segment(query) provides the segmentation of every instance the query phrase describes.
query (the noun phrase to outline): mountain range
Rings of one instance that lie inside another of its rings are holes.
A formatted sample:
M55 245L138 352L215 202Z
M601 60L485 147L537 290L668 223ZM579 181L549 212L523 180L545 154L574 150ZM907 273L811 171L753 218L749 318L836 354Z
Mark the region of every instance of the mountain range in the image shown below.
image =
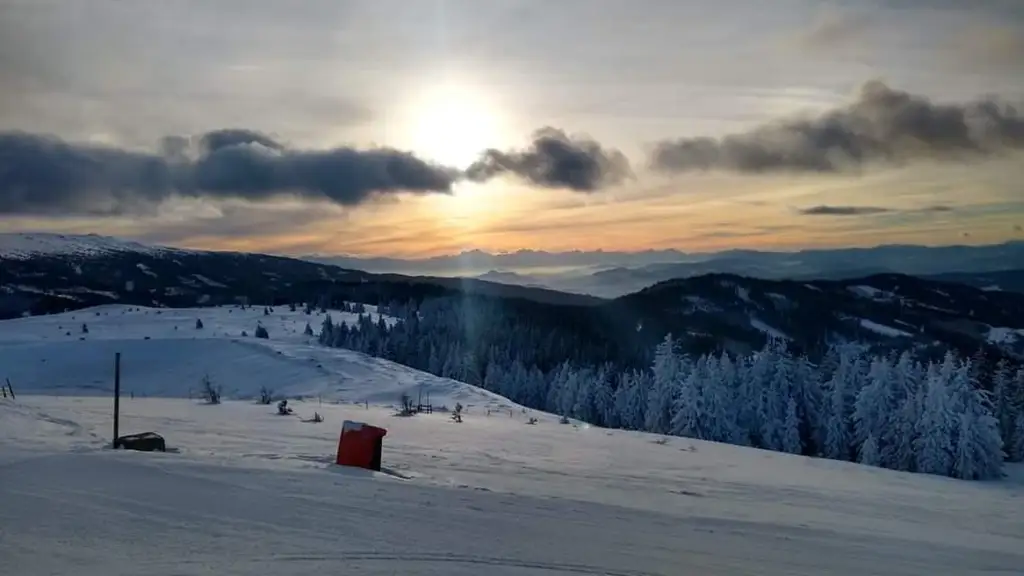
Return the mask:
M263 305L344 300L377 304L457 298L467 310L500 310L500 317L481 320L482 326L528 326L533 332L555 334L565 342L582 341L597 356L640 358L670 332L684 348L695 351L722 349L744 353L762 346L768 337L786 340L797 349L812 353L834 343L855 342L885 350L912 349L930 353L952 348L969 355L982 348L999 355L1019 356L1024 350L1024 270L946 273L931 277L888 273L841 279L771 279L717 272L662 281L644 289L611 299L474 279L380 274L297 259L258 254L199 251L144 245L106 237L41 234L0 234L0 318L39 314L113 303L165 307L182 307L245 303ZM905 247L904 257L933 250L984 256L995 266L998 253L1010 258L1022 246L1014 242L996 247L936 249ZM895 256L899 248L877 249ZM853 256L844 259L852 267Z
M469 251L456 255L419 259L361 258L312 255L304 259L368 272L471 277L501 283L538 287L610 298L621 296L666 280L710 274L731 274L768 279L847 279L877 274L900 273L939 277L951 273L970 275L1024 269L1024 242L1014 241L1001 244L982 246L948 246L884 245L866 248L820 249L785 252L738 250L704 254L667 250L636 252L548 252L527 250L504 254ZM1020 279L1011 282L1019 287Z

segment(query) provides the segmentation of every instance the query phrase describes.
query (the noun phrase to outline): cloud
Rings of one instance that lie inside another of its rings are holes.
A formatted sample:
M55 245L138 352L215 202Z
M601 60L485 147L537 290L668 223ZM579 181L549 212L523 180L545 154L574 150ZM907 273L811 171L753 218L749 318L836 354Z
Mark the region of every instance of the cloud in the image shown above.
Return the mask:
M985 69L1008 72L1018 72L1024 69L1024 28L1019 25L995 24L975 24L965 28L959 33L953 36L949 42L955 51L954 63L960 65L961 69L973 71Z
M845 10L834 6L826 6L817 12L814 19L809 27L801 31L795 38L797 47L805 50L838 49L845 49L862 47L864 38L874 24L874 20L868 13Z
M73 143L49 136L18 132L0 133L0 214L77 214L104 215L146 212L174 196L201 198L236 198L259 201L285 195L327 200L340 205L357 205L378 194L409 193L448 193L459 175L455 170L426 162L407 152L386 148L361 150L345 147L322 150L296 150L283 146L267 136L249 130L217 130L188 141L179 137L165 138L161 144L162 154L139 152L108 146ZM200 149L194 155L188 144L198 141Z
M270 137L259 132L246 129L220 129L203 134L199 139L202 150L207 153L212 153L222 149L245 144L257 144L272 150L284 150L284 146Z
M510 174L536 185L548 188L564 188L581 192L588 192L619 184L632 176L630 165L625 156L617 150L604 148L597 142L587 137L571 137L560 129L545 127L535 132L530 146L526 150L510 151L488 150L465 172L468 179L475 181L485 181L504 174Z
M796 210L800 215L823 216L849 216L870 215L892 213L919 213L942 212L952 212L954 208L943 205L935 205L917 209L901 210L877 206L854 206L832 205L819 205Z
M887 208L874 206L841 206L820 205L797 210L801 215L826 215L843 216L866 215L885 213L892 212L892 210Z
M664 173L718 170L740 173L767 173L780 172L831 173L850 172L872 163L899 165L931 159L967 161L1000 155L1008 151L1024 149L1024 119L1017 110L994 99L982 99L964 104L936 104L923 97L893 89L878 80L863 85L856 99L849 104L815 117L782 119L719 139L707 137L689 138L660 142L654 148L650 160L652 169Z

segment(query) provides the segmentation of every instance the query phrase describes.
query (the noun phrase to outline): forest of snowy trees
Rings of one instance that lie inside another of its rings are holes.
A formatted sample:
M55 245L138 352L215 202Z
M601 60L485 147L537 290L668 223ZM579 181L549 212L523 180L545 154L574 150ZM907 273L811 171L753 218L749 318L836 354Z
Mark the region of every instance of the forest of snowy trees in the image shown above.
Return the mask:
M426 301L419 305L390 306L387 311L398 319L390 323L361 314L355 325L335 324L327 315L318 336L321 344L357 350L442 376L475 384L529 407L571 417L600 426L675 435L819 457L854 461L886 468L971 479L990 479L1000 476L1003 460L1024 461L1024 369L1001 362L991 376L990 391L980 384L980 362L948 353L940 361L921 361L908 352L878 357L857 344L835 344L817 361L788 352L782 342L771 341L761 350L741 358L722 353L695 356L680 351L670 334L655 349L648 366L635 367L609 356L602 362L595 362L595 342L588 354L580 354L579 344L521 326L466 326L466 318L443 301Z

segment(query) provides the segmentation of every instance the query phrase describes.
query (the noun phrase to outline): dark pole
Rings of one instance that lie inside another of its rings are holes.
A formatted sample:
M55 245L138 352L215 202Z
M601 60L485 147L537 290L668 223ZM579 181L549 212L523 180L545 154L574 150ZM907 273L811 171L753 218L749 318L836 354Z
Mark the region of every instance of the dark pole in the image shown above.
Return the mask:
M114 389L114 405L113 428L114 441L113 445L115 449L118 447L117 442L119 435L119 410L120 388L120 359L121 355L118 351L115 355L115 366Z

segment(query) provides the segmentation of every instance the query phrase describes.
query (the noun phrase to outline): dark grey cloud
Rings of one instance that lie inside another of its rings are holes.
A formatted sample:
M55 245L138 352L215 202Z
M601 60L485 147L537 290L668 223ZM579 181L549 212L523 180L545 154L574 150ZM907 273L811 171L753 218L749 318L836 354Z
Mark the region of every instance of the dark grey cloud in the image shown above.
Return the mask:
M257 144L272 150L284 150L284 146L269 136L256 131L235 128L237 129L221 129L212 131L202 135L199 139L199 143L203 152L210 153L226 148L247 144Z
M892 210L887 208L874 206L841 206L820 205L797 210L801 215L821 215L844 216L867 215L878 214L892 212Z
M897 213L909 214L914 213L949 212L955 211L952 207L941 205L933 205L922 208L905 210L874 206L817 205L811 207L798 209L797 212L802 215L819 216L852 216Z
M605 148L588 137L570 136L565 132L556 128L546 127L535 132L530 146L524 150L502 151L491 149L484 152L479 160L467 170L466 175L470 180L483 181L505 174L513 175L538 186L549 188L563 188L583 192L594 191L621 183L633 174L625 156L617 150Z
M56 137L17 132L0 133L0 214L117 214L143 212L174 196L261 200L287 194L326 200L342 205L356 205L378 194L409 193L448 193L460 174L455 170L429 163L409 153L387 148L360 150L345 147L323 150L298 150L285 147L268 137L248 130L213 131L192 140L199 143L199 151L193 154L184 138L165 138L161 144L162 154L138 152L107 146L66 142Z
M1016 108L990 97L965 104L938 104L920 96L893 89L879 81L865 83L853 103L813 118L782 119L759 126L749 131L720 138L698 137L659 142L654 148L650 160L652 169L666 173L717 170L746 173L799 172L832 173L853 171L872 163L904 164L931 159L971 161L1024 149L1024 119Z

